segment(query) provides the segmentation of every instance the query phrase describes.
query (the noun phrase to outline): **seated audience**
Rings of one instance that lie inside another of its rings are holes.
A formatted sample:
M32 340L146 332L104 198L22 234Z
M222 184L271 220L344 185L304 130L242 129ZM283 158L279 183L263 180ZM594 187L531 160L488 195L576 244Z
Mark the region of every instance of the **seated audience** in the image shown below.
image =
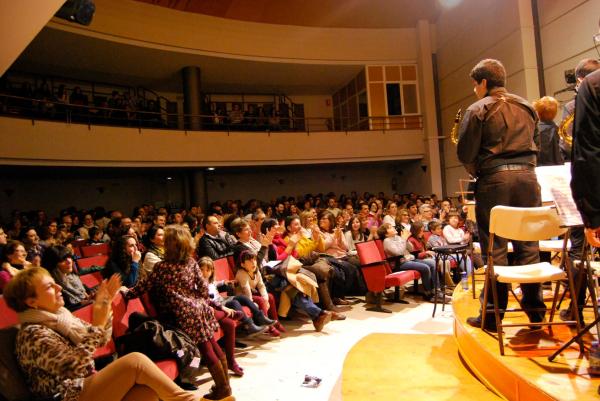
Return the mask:
M146 275L151 273L156 263L164 260L164 229L159 226L152 226L145 237L147 251L144 257L142 265L142 270Z
M204 396L207 400L221 400L234 401L229 381L227 360L213 335L219 326L214 316L213 309L209 306L208 289L208 284L201 275L197 262L193 258L194 246L190 233L181 226L172 225L165 228L165 256L164 261L157 263L149 276L144 278L125 294L125 298L134 298L148 292L151 300L158 312L160 321L171 325L189 336L197 345L215 383L209 394Z
M27 261L32 263L33 266L41 266L41 260L43 253L43 249L39 242L40 240L37 234L35 229L32 227L27 227L21 231L20 239L24 246L27 253Z
M93 355L95 349L107 343L111 336L111 303L120 286L119 276L115 276L101 284L96 294L92 322L84 322L75 317L65 308L60 286L56 284L48 272L41 267L34 267L19 273L7 287L4 296L8 305L18 313L21 328L17 336L15 347L17 358L30 389L36 397L53 398L57 393L64 401L121 400L142 399L146 400L193 401L198 398L193 393L182 390L147 357L139 353L132 353L116 360L99 371L95 370Z
M444 237L449 244L465 244L469 242L470 238L470 234L462 230L459 226L459 214L455 212L450 212L448 215L448 223L443 229L443 233Z
M344 236L345 234L346 243L348 247L348 255L356 255L357 253L355 244L358 242L362 242L366 240L366 238L363 230L361 230L361 226L362 226L360 218L357 216L353 216L348 222L346 226Z
M215 282L214 265L212 260L207 257L203 257L197 262L204 278L208 283L209 302L213 308L215 316L224 334L225 352L229 369L233 371L236 376L243 376L244 371L235 360L234 352L236 336L235 330L236 326L235 321L241 321L245 330L246 337L254 336L263 332L267 329L266 325L273 325L275 322L267 318L251 299L242 295L231 297L223 298L219 291L219 286L223 287L226 284L222 282ZM241 305L248 307L252 312L252 317L247 317Z
M136 238L128 235L118 237L115 241L114 241L111 252L110 258L106 266L102 271L102 275L106 278L111 276L116 273L120 275L123 285L127 287L133 287L138 280L139 270L139 263L141 259L141 252L138 250Z
M4 248L4 252L2 262L2 266L0 272L0 292L2 292L7 283L21 270L31 267L33 265L26 260L27 253L23 244L19 241L9 241Z
M196 252L198 257L207 256L214 260L229 256L233 254L233 245L235 242L225 232L221 231L219 222L216 216L209 215L204 218L202 223L205 233L200 240Z
M92 302L94 293L93 289L86 287L82 282L78 274L73 270L73 257L69 249L61 244L47 249L42 260L43 266L50 272L56 283L62 287L62 293L66 308L70 310L75 310Z
M410 246L408 240L411 232L402 230L401 236L399 236L395 228L384 222L378 229L379 238L383 240L384 250L387 257L398 257L393 267L393 271L411 270L417 270L420 274L424 290L423 295L426 300L431 301L437 296L439 301L446 301L444 294L436 294L434 290L433 276L436 272L435 266L432 267L420 261L415 261L414 257L410 252Z

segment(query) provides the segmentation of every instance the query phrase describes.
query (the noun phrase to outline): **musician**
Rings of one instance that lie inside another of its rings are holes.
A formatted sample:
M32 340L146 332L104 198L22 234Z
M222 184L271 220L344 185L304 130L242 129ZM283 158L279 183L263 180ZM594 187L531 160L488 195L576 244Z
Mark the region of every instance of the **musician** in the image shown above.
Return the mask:
M538 119L535 110L525 99L510 93L505 89L506 71L500 60L486 59L479 62L470 72L476 96L479 100L471 105L467 110L460 127L457 148L458 158L472 176L477 177L475 192L476 204L476 214L482 253L487 258L489 235L489 222L491 209L497 205L524 207L541 206L540 188L534 170L537 161L539 136L537 128ZM516 264L529 264L539 262L539 247L537 242L526 242L512 241ZM522 284L524 309L535 308L545 309L540 284ZM508 265L506 239L494 236L494 261L499 265ZM497 283L499 309L506 309L508 298L508 286L503 283ZM496 331L496 324L494 314L489 312L486 317L485 330ZM541 322L546 312L527 312L531 322ZM479 316L468 318L467 323L475 327L481 327L481 311ZM487 309L493 309L490 299ZM483 300L483 290L479 299Z
M587 76L600 68L600 61L593 59L583 59L578 64L575 71L577 81L575 90L578 92L582 83ZM570 232L570 237L571 247L569 253L569 257L572 261L581 260L584 237L584 230L581 228L573 228ZM562 127L564 127L564 136L571 137L574 126L573 119L576 106L576 99L573 99L564 106ZM584 323L582 310L585 303L586 295L586 286L582 285L579 289L577 299L580 322ZM575 320L571 313L571 306L560 311L559 315L562 320ZM561 135L561 150L568 152L568 158L565 160L571 160L571 155L573 151L570 144L568 144ZM579 265L573 263L573 272L577 283L578 275L580 274ZM589 172L585 172L590 175L587 182L591 185L594 181L595 176ZM576 201L578 196L585 197L585 195L579 191L577 196L573 188L573 196ZM580 162L572 164L571 168L574 169L575 165L580 166ZM579 171L578 178L584 177L583 173ZM600 186L595 186L596 192ZM572 122L568 124L569 117ZM566 146L563 150L563 142ZM585 213L580 209L581 214ZM572 182L575 182L575 177L574 177ZM595 191L592 189L592 195ZM595 188L591 186L589 188Z
M564 161L571 161L572 146L568 138L572 138L573 123L573 117L575 110L575 99L573 99L564 105L560 127L563 129L564 134L560 138L560 148ZM577 92L580 85L584 78L589 74L600 68L600 61L593 59L583 59L578 64L575 70L576 83L575 90Z

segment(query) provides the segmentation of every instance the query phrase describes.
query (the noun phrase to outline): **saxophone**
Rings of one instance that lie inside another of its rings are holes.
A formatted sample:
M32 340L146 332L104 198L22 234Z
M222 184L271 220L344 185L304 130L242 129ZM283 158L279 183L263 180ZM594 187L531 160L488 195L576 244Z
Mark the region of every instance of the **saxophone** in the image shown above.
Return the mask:
M573 137L569 134L568 130L574 119L574 113L573 113L563 120L560 125L558 129L558 134L560 138L569 148L570 149L572 145Z
M462 117L462 109L459 109L455 117L453 126L452 127L450 134L450 138L451 142L455 145L457 145L458 141L458 133L460 124Z

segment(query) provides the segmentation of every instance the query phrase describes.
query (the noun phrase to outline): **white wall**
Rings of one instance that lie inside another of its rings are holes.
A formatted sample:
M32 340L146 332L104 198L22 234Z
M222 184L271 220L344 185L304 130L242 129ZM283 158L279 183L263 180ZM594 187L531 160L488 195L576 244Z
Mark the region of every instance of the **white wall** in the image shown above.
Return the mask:
M544 71L546 88L546 92L549 96L561 89L565 88L564 71L575 68L579 61L585 58L596 58L600 57L593 46L592 35L598 33L598 20L600 16L600 1L594 0L538 0L539 10ZM558 100L565 102L573 98L575 92L567 92L556 96Z
M532 101L539 95L537 81L530 0L464 0L455 8L444 10L437 21L437 32L436 37L439 78L442 129L445 136L449 137L455 114L459 108L464 109L477 100L472 90L472 84L468 75L473 66L483 58L494 58L500 60L507 69L507 89ZM458 179L468 177L456 156L456 147L446 138L444 145L446 191L448 196L455 196L455 192L459 190Z

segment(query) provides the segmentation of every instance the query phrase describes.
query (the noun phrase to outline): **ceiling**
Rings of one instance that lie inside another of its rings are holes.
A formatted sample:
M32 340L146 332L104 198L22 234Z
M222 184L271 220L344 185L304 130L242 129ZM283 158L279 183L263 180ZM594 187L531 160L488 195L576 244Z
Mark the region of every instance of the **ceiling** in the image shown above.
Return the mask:
M131 86L143 86L156 91L182 93L182 81L179 73L183 67L192 65L201 67L203 91L215 93L279 93L299 95L320 94L331 94L352 79L364 66L358 65L322 65L296 64L239 60L167 51L117 43L46 27L40 33L24 51L11 68L12 70L92 81Z
M201 67L202 91L216 93L282 93L292 95L308 95L323 94L330 95L344 85L362 69L363 65L340 65L296 64L240 60L182 53L112 42L46 26L23 52L10 69L18 71L128 86L141 86L161 92L182 93L182 83L180 72L183 67L192 65ZM365 28L391 28L414 27L419 19L427 19L434 22L439 12L441 0L186 0L136 0L182 11L200 13L212 16L255 22L307 26Z
M193 12L217 17L263 23L319 27L368 28L409 28L414 27L418 19L426 19L433 22L439 13L439 0L282 0L136 0L143 2L187 12Z

